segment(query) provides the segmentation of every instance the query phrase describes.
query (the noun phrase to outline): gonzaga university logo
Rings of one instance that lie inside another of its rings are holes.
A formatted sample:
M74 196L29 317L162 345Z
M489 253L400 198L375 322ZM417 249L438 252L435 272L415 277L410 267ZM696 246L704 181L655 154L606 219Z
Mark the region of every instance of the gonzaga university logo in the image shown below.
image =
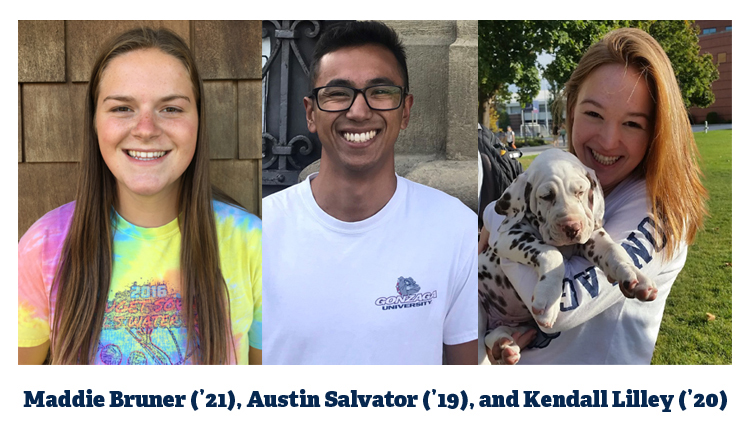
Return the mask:
M421 287L417 284L415 280L410 277L407 278L399 277L396 286L396 290L399 296L380 297L376 299L375 304L385 310L410 308L419 307L431 304L433 299L437 299L437 291L419 293Z

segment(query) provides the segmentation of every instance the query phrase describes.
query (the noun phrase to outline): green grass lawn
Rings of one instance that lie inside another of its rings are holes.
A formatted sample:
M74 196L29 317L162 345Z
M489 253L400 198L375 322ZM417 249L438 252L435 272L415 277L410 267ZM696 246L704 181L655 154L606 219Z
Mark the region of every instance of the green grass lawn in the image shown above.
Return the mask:
M698 234L694 243L689 249L686 264L673 286L667 303L653 359L651 364L732 364L732 175L732 162L731 129L694 134L702 157L702 169L704 173L704 184L709 193L709 216L704 223L704 229ZM709 321L707 313L714 315L716 320Z
M532 161L537 155L538 157L538 153L531 155L525 155L518 159L521 164L522 164L524 172L527 168L528 168Z
M732 364L732 161L731 130L720 130L694 134L702 157L701 165L704 176L703 182L709 193L708 209L709 217L705 219L703 230L699 232L693 245L689 247L686 265L673 285L667 303L653 358L652 364ZM523 156L519 159L525 171L535 156ZM715 320L709 320L708 314L715 316Z

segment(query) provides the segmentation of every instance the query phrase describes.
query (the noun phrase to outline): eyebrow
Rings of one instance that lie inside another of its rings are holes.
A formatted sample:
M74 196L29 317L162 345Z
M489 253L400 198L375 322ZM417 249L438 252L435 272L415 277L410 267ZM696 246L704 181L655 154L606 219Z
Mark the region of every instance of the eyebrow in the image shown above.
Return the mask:
M103 103L109 100L124 102L131 102L135 100L135 98L130 96L120 95L111 95L104 98L101 103ZM189 97L182 95L172 94L174 95L169 95L161 98L157 101L162 102L169 102L173 101L177 99L183 99L189 102L191 101Z
M370 86L383 84L392 85L396 85L391 79L383 77L376 77L378 78L371 79L367 81L365 86ZM355 87L354 82L346 79L333 79L327 82L325 86L338 86L336 85Z
M598 108L603 109L605 108L600 104L600 103L593 99L587 98L580 102L581 106L583 104L591 104ZM649 114L641 112L628 112L627 114L630 116L642 117L648 120L652 119L651 118Z

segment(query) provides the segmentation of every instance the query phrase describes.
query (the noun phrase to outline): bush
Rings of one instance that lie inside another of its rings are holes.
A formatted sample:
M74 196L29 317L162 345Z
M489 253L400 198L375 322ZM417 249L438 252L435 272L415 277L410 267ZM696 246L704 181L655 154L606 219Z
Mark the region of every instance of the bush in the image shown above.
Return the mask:
M710 124L718 124L723 123L722 119L721 118L717 112L709 112L706 117L706 121Z
M516 144L517 147L526 146L526 147L541 146L547 144L547 143L543 138L539 137L525 137L523 138L518 138Z

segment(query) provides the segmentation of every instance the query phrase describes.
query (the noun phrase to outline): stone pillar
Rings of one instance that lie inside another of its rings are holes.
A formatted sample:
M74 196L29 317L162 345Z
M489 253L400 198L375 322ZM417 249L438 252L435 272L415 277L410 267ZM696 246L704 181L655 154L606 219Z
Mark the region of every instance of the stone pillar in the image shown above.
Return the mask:
M397 21L388 23L402 35L407 51L407 62L410 73L410 85L416 98L409 127L399 138L396 162L397 172L409 179L443 191L458 198L476 212L478 206L477 189L476 107L477 103L477 21Z
M478 26L477 21L456 21L457 36L455 42L449 47L449 80L450 84L448 94L448 138L446 146L446 158L456 160L468 160L475 161L477 148L477 125L475 121L478 98L478 84L477 80L478 62Z

